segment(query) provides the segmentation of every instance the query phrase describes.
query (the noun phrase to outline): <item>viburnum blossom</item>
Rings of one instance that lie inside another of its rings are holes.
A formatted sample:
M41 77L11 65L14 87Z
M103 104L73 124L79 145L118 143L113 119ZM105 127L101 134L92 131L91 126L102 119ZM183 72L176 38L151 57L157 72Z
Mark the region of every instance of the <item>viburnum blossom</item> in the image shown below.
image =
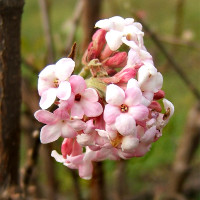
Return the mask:
M63 58L58 61L55 65L49 65L40 72L38 82L38 90L39 94L41 97L40 103L40 107L43 109L47 109L48 108L53 104L57 97L62 100L68 100L71 94L71 87L68 81L68 79L74 70L75 64L73 60L69 58Z
M141 103L142 97L142 93L140 89L136 87L134 88L127 88L125 91L116 85L112 84L111 84L107 87L106 96L106 102L109 103L105 106L104 115L104 119L107 124L111 124L115 123L115 126L117 130L118 130L120 134L125 135L133 134L135 132L136 126L135 127L136 121L142 121L146 119L148 115L148 108L142 104Z
M123 18L119 16L115 16L108 19L104 19L97 22L95 26L99 28L93 36L92 40L82 58L82 71L78 74L74 75L75 61L71 58L62 58L55 64L49 65L40 72L38 83L38 91L41 98L39 103L42 110L35 111L35 118L40 122L45 124L42 128L40 134L40 139L42 143L50 143L62 136L61 155L54 150L51 155L57 161L72 169L78 169L80 177L87 179L91 179L93 170L93 162L98 162L108 159L114 160L127 159L144 156L150 149L152 144L158 140L162 135L162 130L167 124L174 112L174 107L172 103L165 98L165 93L162 89L163 77L154 65L153 58L144 45L143 38L144 34L142 30L142 25L136 22L131 18ZM121 44L126 46L127 51L120 51Z
M71 117L76 118L82 119L84 114L85 115L88 117L95 117L100 115L103 111L103 109L101 105L98 101L99 98L97 93L95 89L91 88L87 88L87 86L85 80L80 76L74 75L72 76L71 76L69 80L72 90L72 94L74 97L74 102L71 108Z
M80 120L76 119L72 120L67 112L61 114L60 112L56 112L59 110L55 110L54 113L44 110L40 110L35 113L35 117L38 121L43 123L46 124L41 130L40 137L42 143L48 143L52 142L56 140L61 136L64 138L73 138L77 135L77 131L79 131L85 129L86 126L84 122Z

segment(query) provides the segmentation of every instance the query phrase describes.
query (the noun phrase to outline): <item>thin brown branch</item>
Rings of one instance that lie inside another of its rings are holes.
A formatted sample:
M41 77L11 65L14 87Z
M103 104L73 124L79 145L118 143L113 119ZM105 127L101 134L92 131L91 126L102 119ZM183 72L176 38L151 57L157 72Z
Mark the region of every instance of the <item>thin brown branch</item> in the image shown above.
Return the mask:
M97 20L98 21L100 17L101 6L102 0L84 0L83 20L83 43L82 48L84 52L92 38L92 36L95 31L94 26Z
M200 51L200 45L194 42L189 41L185 41L185 40L173 37L167 36L161 36L157 38L162 42L163 42L176 46L178 46L192 49L193 50Z
M173 170L171 175L170 190L171 193L178 193L182 192L185 181L190 171L191 167L191 160L192 160L199 145L200 139L200 102L198 102L190 111L188 117L184 133L181 138L177 151L176 156L174 161Z
M90 194L90 200L106 200L106 193L105 182L104 177L103 164L102 162L94 162L93 165L94 170L93 171L93 175L91 180L90 189L91 187Z
M30 183L31 175L32 177L33 170L35 167L37 163L39 150L40 145L39 132L40 131L34 131L32 135L33 135L33 147L30 149L29 149L27 153L28 155L26 163L24 175L22 184L25 194L26 194L28 187Z
M77 173L77 171L70 169L69 168L72 177L73 183L74 196L74 200L80 200L84 199L82 198L80 186L79 181L79 177Z
M49 7L48 0L39 0L39 3L41 11L43 25L44 31L45 39L47 50L47 60L48 64L54 62L54 54L53 41L53 37L51 31L50 21L49 16L49 10L48 5Z
M175 37L178 38L180 37L183 31L183 26L184 10L185 0L177 0L176 4L175 19L174 34Z
M170 65L177 73L187 86L197 99L200 100L200 94L198 90L188 77L181 68L176 62L174 59L174 57L168 52L164 46L159 40L157 36L143 20L139 17L133 13L134 16L138 21L142 23L143 27L143 28L147 33L150 37L157 47L162 53L170 64Z
M114 199L117 200L122 200L126 198L124 198L125 196L125 192L127 192L126 175L126 160L121 160L117 162L117 165L115 173L115 186Z
M70 58L74 60L76 51L76 43L74 43L68 56L68 58Z
M76 31L80 21L81 17L81 16L83 9L84 0L78 0L78 1L75 8L72 19L70 21L70 32L67 38L66 50L65 51L68 55L69 53L73 43L74 43L75 35Z

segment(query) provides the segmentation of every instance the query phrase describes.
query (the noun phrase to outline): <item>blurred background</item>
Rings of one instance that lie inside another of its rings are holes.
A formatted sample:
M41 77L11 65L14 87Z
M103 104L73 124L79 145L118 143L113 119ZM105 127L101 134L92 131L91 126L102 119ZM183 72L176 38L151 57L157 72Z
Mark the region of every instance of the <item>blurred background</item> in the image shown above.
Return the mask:
M78 200L89 199L93 200L106 199L110 200L159 199L187 199L200 200L200 148L198 147L200 135L200 108L199 104L200 74L200 0L167 0L125 0L56 0L29 0L25 3L22 18L21 34L22 74L23 83L22 88L23 100L21 122L22 131L21 142L21 156L20 167L22 175L28 177L25 182L29 199L46 199L50 200L57 199ZM70 170L61 164L56 162L50 155L51 149L56 149L60 152L59 148L61 141L48 145L40 145L37 139L32 136L34 132L35 136L41 125L37 123L33 117L33 113L38 109L37 80L38 74L48 63L52 63L69 54L72 44L77 41L76 62L80 63L81 57L91 39L95 22L99 19L112 17L116 15L136 18L144 23L144 43L147 49L153 55L155 65L163 75L164 80L163 89L167 97L175 106L175 113L163 131L163 135L158 141L154 143L149 153L141 158L135 158L125 161L106 161L102 163L95 164L95 177L90 181L80 179L75 171ZM31 172L27 176L27 165ZM32 165L28 162L33 159Z

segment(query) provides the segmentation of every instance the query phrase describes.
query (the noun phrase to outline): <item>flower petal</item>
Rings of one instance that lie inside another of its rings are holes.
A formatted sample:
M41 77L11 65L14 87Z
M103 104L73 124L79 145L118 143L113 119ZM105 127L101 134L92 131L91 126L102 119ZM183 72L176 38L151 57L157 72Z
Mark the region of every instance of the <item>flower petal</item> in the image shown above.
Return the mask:
M129 106L137 105L140 104L140 103L142 99L142 93L140 89L136 87L132 88L130 88L125 90L125 99L124 103Z
M107 124L111 124L115 122L116 118L121 114L120 108L115 106L113 106L109 104L108 103L105 107L104 112L104 119Z
M54 80L56 79L55 72L55 65L49 65L46 67L40 72L38 82L38 90L40 97L44 91L49 89L50 88L54 87Z
M69 122L63 122L63 124L61 130L61 136L65 138L72 138L76 137L77 133L74 129L74 128L71 127L68 123Z
M56 98L56 94L57 90L56 88L51 88L49 89L42 93L42 94L39 104L42 109L46 109L50 107L54 102Z
M55 120L57 120L54 114L48 111L44 110L39 110L34 113L34 117L40 122L46 124L50 124L48 125L53 124L57 121Z
M128 114L121 114L121 115L117 117L115 122L115 126L119 133L124 136L129 135L135 135L136 133L136 123L132 116L131 116Z
M148 116L149 111L147 107L141 104L140 104L136 106L129 107L129 111L128 112L135 120L140 121L141 121L147 118Z
M69 82L67 81L62 82L60 83L58 88L57 91L57 97L62 100L68 100L70 98L71 92L71 86Z
M165 99L163 99L164 108L165 108L167 116L166 114L165 118L169 119L174 113L174 106L169 100Z
M91 102L97 102L99 98L97 93L95 89L91 88L86 88L88 89L85 89L84 93L82 95L84 98Z
M73 71L75 66L75 62L70 58L64 58L60 59L56 64L56 67L55 74L57 78L61 81L65 81L69 78Z
M83 164L80 164L79 167L79 176L84 179L88 180L92 178L92 176L93 166L91 161L86 161L88 162L83 162Z
M111 84L107 86L106 93L106 99L107 103L110 103L108 104L119 106L124 103L125 98L125 94L123 90L124 89L122 89L116 85L112 84Z
M48 143L55 141L60 137L61 133L61 129L60 124L55 124L51 125L46 125L43 127L42 128L40 133L40 137L41 143L45 144Z
M104 19L102 20L98 20L100 21L96 22L95 27L101 28L108 31L109 30L110 30L112 22L108 19Z
M155 136L158 131L156 128L156 126L151 126L153 127L149 128L141 138L140 140L142 143L149 144L155 141Z
M81 99L81 104L85 114L88 117L96 117L101 115L103 111L102 105L98 102L90 102L84 99L82 101Z
M69 80L69 81L71 85L72 91L75 95L78 94L82 94L85 90L87 87L85 80L80 76L76 75L72 75Z
M137 147L139 144L139 139L132 135L127 135L129 136L124 136L122 142L122 146L121 144L122 151L129 152L133 152Z
M84 114L84 111L81 104L79 102L77 103L75 102L72 107L71 110L71 117L78 119L82 119Z
M132 78L128 81L127 85L127 89L137 87L135 88L139 88L139 85L137 80L133 78Z
M81 120L77 119L73 120L69 120L68 123L71 127L73 127L76 131L80 131L85 129L86 127L86 123Z
M109 30L111 31L107 32L106 36L106 40L108 45L112 51L114 51L118 49L122 44L122 39L123 33L115 30Z
M54 158L55 158L56 161L61 163L65 162L65 160L62 155L57 153L58 152L54 150L51 152L51 156Z

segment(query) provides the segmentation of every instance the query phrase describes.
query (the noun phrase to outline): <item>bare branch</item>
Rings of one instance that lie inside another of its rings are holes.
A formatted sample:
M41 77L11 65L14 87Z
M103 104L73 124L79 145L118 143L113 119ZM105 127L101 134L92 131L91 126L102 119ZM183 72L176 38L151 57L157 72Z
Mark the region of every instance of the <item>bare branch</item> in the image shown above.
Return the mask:
M0 3L0 199L6 197L10 197L16 192L15 189L19 187L19 171L20 149L20 116L21 94L20 88L21 88L20 52L20 38L21 18L24 2L23 0L16 1L10 0L1 0Z
M39 0L39 3L41 10L42 19L44 31L46 44L47 48L47 60L48 64L54 62L54 52L53 43L53 39L51 31L49 16L48 4L47 0Z
M200 139L200 102L198 102L190 111L188 117L187 122L183 136L182 136L179 144L174 162L173 170L171 175L170 190L171 193L178 193L182 192L185 181L189 173L190 169L191 160L192 160L199 145Z
M84 0L78 0L78 1L75 8L73 16L70 22L70 32L67 38L66 51L65 51L68 55L70 52L70 48L71 50L72 45L74 42L75 35L78 25L80 21L81 16L83 9Z

